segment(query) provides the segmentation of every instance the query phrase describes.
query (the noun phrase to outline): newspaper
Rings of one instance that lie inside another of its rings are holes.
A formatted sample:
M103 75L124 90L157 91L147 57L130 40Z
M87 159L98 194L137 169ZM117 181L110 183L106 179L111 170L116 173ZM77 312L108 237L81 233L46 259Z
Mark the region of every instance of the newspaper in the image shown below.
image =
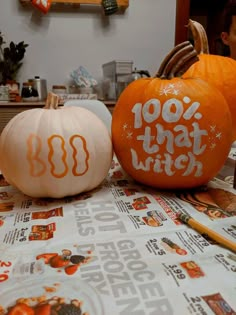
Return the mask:
M36 199L24 195L6 182L1 175L0 184L0 314L46 314L121 315L141 315L236 314L236 254L218 245L206 235L202 235L179 221L176 216L181 211L189 214L197 220L232 240L236 242L236 193L230 181L223 181L224 169L206 186L186 191L165 192L138 184L128 177L115 159L106 179L97 189L74 196L61 199ZM17 309L22 313L13 313Z

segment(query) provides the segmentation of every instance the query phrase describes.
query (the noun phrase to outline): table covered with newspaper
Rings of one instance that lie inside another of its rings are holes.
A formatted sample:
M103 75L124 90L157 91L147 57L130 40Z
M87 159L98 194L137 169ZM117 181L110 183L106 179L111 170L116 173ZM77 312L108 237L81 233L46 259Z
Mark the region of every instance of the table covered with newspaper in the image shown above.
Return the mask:
M26 196L8 184L1 174L0 183L0 314L19 315L23 314L48 315L173 315L204 314L229 315L236 314L236 254L220 246L206 235L202 235L176 219L179 211L190 214L194 218L231 240L236 242L236 190L232 188L232 183L216 178L205 187L189 191L165 192L140 185L127 176L115 160L105 181L95 190L59 200L55 199L36 199Z

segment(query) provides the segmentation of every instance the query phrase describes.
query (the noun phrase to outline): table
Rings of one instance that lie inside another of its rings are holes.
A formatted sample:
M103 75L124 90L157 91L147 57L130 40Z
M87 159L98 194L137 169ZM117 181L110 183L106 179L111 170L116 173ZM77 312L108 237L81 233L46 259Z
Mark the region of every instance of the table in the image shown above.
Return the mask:
M205 235L201 235L177 220L176 215L181 210L232 240L236 241L236 192L231 185L216 177L207 186L197 190L177 192L165 192L143 186L135 182L125 174L118 162L114 160L106 180L95 190L59 200L30 198L9 185L1 175L0 186L0 314L28 314L43 315L50 314L107 315L141 315L236 314L236 255L216 244Z

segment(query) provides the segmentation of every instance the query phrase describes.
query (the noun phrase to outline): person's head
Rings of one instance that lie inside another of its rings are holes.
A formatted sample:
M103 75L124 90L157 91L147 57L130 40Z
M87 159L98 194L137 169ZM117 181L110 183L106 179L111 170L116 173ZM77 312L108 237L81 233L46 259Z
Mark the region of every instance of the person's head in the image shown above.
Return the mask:
M236 0L232 0L230 1L229 1L225 8L223 16L223 22L222 29L221 38L224 44L229 47L229 54L231 58L236 59Z

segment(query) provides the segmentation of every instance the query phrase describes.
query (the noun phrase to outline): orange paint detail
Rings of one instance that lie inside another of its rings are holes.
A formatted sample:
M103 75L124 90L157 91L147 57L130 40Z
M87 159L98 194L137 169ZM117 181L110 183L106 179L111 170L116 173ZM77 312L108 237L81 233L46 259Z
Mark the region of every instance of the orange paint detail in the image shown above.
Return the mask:
M58 178L62 178L66 176L69 172L69 168L67 162L67 152L65 148L66 143L64 138L59 135L55 134L50 137L47 140L48 147L49 151L48 156L48 161L50 165L50 172L52 176ZM75 176L82 176L88 171L89 167L89 163L88 163L90 156L85 138L79 135L74 135L69 138L69 143L72 149L72 156L73 160L72 173ZM32 133L27 140L27 159L30 165L30 172L31 176L36 177L42 176L46 173L47 167L46 163L39 157L41 152L43 151L42 144L42 139L38 136ZM78 151L78 146L76 146L75 141L79 139L80 143L79 148L81 148L81 152L83 156L80 160L79 157L80 151ZM79 162L83 162L85 164L81 168L82 170L78 171L78 166ZM57 170L61 161L63 167L62 171ZM56 151L56 145L59 146L58 151ZM62 156L58 156L60 152ZM60 143L55 143L56 140Z
M34 177L38 177L42 175L46 172L46 165L39 157L40 152L42 148L42 141L40 137L34 134L31 134L27 140L27 160L29 161L30 167L30 175ZM37 172L36 167L40 169ZM35 149L34 147L35 144Z
M51 170L50 171L53 176L57 178L60 178L65 177L65 176L68 172L68 166L66 162L67 153L65 149L65 141L63 137L59 135L54 135L48 138L49 153L48 156L48 160L51 166ZM64 171L60 172L62 173L57 173L56 170L56 168L53 162L53 157L54 153L53 142L54 139L59 139L61 142L61 146L62 154L61 158L62 162L64 165Z
M89 167L88 161L90 156L88 151L87 148L86 141L83 136L77 135L75 135L70 138L70 144L73 149L73 155L74 165L72 169L72 172L74 176L81 176L85 174L88 171ZM78 153L77 149L73 143L76 138L81 140L82 141L83 149L86 155L85 160L85 170L82 172L77 172L76 168L77 168L78 163L77 162L76 155L77 157Z

